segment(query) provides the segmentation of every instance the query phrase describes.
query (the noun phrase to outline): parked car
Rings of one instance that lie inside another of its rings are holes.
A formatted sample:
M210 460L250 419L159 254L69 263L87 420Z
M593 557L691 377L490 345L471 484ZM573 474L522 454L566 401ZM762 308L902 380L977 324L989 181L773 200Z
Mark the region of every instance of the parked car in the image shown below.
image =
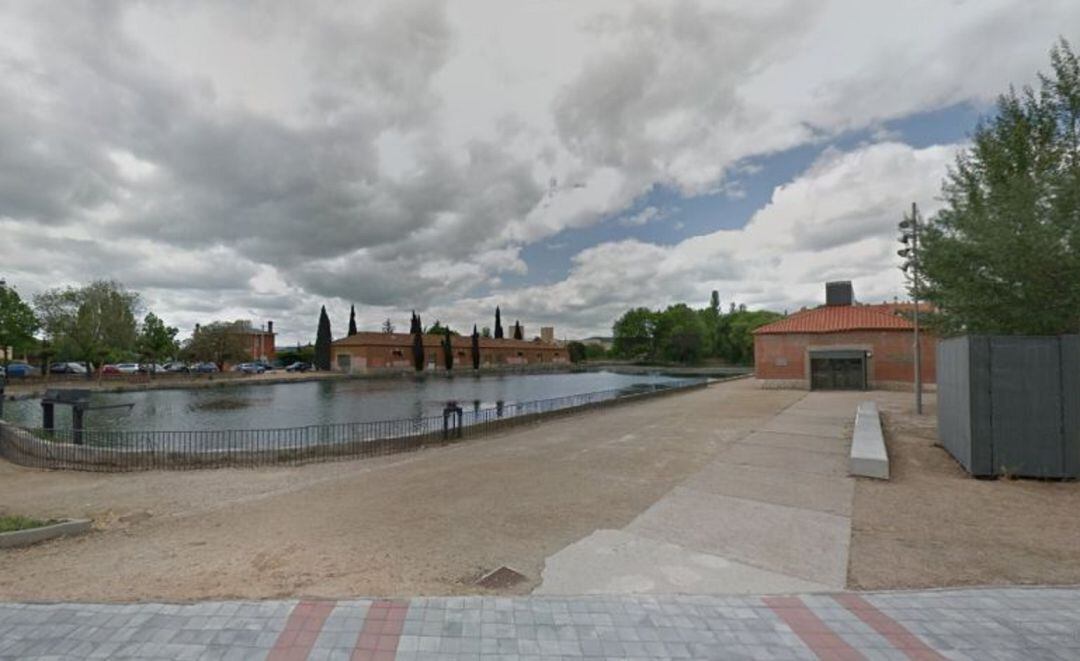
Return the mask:
M261 366L264 372L273 372L276 368L274 365L266 361L259 360L254 362L254 364Z
M120 374L137 374L139 371L139 365L136 363L121 363L114 365Z
M36 367L30 365L24 362L13 362L8 363L6 370L6 376L9 378L19 378L31 376L36 376L40 374L40 370Z
M72 362L58 362L50 364L49 372L52 374L87 374L87 369L82 363Z
M288 372L306 372L312 370L312 365L308 363L299 361L291 364L284 368Z
M112 364L107 364L102 367L102 374L108 374L115 375L121 373L116 365Z
M162 373L166 370L162 365L154 363L143 363L139 365L138 371L141 373L150 373L154 374L158 373Z
M215 363L209 362L203 362L195 365L192 371L199 373L215 373L220 371L218 367Z
M185 362L174 361L165 364L163 367L164 371L172 373L186 373L190 371L190 368Z
M241 372L247 374L261 374L265 372L265 368L259 363L241 363L234 366L231 370Z

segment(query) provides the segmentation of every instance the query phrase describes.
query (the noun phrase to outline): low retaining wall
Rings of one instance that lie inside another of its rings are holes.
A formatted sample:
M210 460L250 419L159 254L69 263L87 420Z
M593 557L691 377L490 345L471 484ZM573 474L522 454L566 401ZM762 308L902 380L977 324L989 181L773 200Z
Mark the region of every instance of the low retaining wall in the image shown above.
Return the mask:
M0 548L11 548L27 546L59 537L70 536L84 533L90 530L92 522L87 519L61 521L54 524L21 530L0 533Z
M410 451L433 445L441 445L461 439L493 433L508 428L575 413L588 409L604 408L707 387L708 382L703 381L676 387L644 392L545 411L496 417L451 430L451 437L447 439L442 430L380 438L265 448L237 448L182 451L162 448L142 449L111 448L56 442L41 438L25 429L0 421L0 457L19 465L39 468L113 472L162 469L173 470L226 467L249 467L280 464L299 464L330 460L378 456ZM495 413L489 408L484 414Z
M849 475L867 477L888 480L890 475L888 458L877 405L872 401L865 401L858 405L856 415L849 460Z

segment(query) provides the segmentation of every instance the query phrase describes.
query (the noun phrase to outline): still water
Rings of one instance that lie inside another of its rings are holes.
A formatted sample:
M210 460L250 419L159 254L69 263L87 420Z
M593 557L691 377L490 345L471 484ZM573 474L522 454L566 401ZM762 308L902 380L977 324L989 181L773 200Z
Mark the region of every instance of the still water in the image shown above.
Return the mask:
M603 371L586 373L479 376L340 380L182 390L156 390L121 393L99 393L92 395L91 406L132 404L131 408L90 411L85 416L85 428L95 430L185 431L237 429L272 429L338 423L409 419L440 416L446 403L452 399L465 408L481 408L602 391L632 392L645 386L674 384L683 380L660 375L629 375ZM7 421L34 429L41 426L40 400L7 401L3 415ZM70 428L69 407L56 406L56 428Z

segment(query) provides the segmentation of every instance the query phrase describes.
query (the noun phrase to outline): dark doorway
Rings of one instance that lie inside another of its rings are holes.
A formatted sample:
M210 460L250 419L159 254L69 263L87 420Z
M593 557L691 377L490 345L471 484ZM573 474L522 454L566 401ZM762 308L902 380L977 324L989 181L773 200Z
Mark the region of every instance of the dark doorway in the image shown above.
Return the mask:
M866 353L862 351L832 351L830 352L811 352L811 390L866 390Z

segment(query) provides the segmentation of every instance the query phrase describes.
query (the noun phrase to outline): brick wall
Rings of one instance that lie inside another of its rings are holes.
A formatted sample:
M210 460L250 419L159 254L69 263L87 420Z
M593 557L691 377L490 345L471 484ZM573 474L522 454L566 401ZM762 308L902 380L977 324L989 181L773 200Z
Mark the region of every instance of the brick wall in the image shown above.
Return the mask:
M856 349L872 352L868 362L868 379L871 386L883 386L889 383L914 383L914 363L912 353L912 333L908 331L847 331L834 333L792 334L764 334L755 336L755 375L760 379L802 383L803 388L809 386L808 356L811 349ZM929 384L935 383L935 353L936 341L934 337L922 334L922 382Z

